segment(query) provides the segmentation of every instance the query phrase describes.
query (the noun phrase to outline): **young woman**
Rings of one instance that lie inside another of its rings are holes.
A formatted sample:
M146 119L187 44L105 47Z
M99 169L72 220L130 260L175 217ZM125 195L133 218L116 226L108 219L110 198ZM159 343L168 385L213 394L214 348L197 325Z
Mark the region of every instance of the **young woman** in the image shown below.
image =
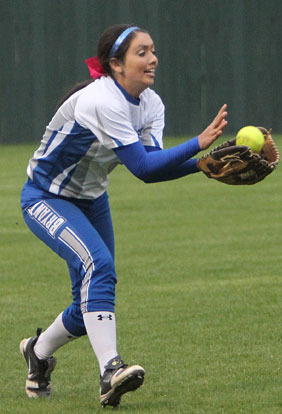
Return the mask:
M133 175L148 183L174 179L199 171L196 159L192 159L200 150L208 148L221 134L227 123L226 105L222 106L212 123L198 136L182 144L163 151L162 136L164 125L164 106L159 96L149 88L153 85L158 62L154 44L147 31L131 25L116 25L109 28L102 34L98 46L98 57L88 59L87 62L93 81L78 85L61 104L47 127L40 146L31 159L28 166L28 180L23 188L21 202L25 221L34 234L67 262L72 283L73 303L59 315L46 331L21 341L20 349L29 368L25 391L29 397L48 397L51 391L50 374L55 369L56 360L52 355L57 349L72 340L87 334L99 363L101 379L100 401L102 405L118 406L123 393L137 389L143 382L145 371L140 365L126 366L118 354L116 343L115 304L115 291L116 275L114 261L114 238L107 193L108 175L116 165L123 163Z

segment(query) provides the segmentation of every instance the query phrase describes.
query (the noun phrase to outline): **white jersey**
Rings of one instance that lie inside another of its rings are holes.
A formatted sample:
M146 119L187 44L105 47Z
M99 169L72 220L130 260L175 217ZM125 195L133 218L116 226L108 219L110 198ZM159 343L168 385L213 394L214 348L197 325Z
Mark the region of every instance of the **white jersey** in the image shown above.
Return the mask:
M112 149L131 144L140 140L144 146L155 146L163 149L162 137L164 125L164 106L159 96L149 88L143 91L138 100L134 98L109 76L97 80L70 96L57 111L47 127L40 146L29 163L27 171L29 177L41 188L52 193L68 197L92 199L98 197L105 192L108 184L108 175L120 162Z

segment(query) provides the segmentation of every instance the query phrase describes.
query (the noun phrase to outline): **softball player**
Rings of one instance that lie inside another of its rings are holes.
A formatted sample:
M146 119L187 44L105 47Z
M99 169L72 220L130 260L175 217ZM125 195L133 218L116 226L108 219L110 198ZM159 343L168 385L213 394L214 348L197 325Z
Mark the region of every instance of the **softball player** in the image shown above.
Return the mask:
M140 365L127 366L118 354L116 343L115 304L115 285L117 280L114 262L114 237L107 192L108 174L119 164L123 163L136 177L148 183L174 179L199 171L196 159L192 159L200 150L208 147L221 133L226 124L226 104L222 107L214 120L202 134L178 146L163 151L164 106L159 96L149 88L154 82L155 73L158 63L153 42L148 32L135 26L125 25L115 25L106 30L101 36L98 47L98 57L91 58L86 61L93 79L73 90L61 104L47 127L40 146L30 160L27 171L28 179L22 191L21 203L26 224L36 236L67 262L72 285L73 301L42 334L40 329L36 335L20 342L20 349L28 366L28 375L26 381L26 392L29 397L45 397L50 395L51 389L50 376L55 367L56 359L52 356L58 348L79 337L87 334L99 363L101 379L100 400L102 405L117 406L123 394L137 389L143 382L145 371Z

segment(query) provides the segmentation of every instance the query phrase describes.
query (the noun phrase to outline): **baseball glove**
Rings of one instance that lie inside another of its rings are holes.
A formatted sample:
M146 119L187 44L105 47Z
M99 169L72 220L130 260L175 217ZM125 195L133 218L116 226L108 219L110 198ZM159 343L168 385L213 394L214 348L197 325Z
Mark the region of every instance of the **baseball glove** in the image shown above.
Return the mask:
M267 130L262 127L258 127L264 135L265 141L264 145L259 154L255 153L247 146L242 146L236 145L236 138L225 142L218 146L198 160L198 168L205 173L207 177L215 179L226 184L235 185L252 185L262 180L268 175L273 172L279 162L280 157L278 149L271 135L271 130Z

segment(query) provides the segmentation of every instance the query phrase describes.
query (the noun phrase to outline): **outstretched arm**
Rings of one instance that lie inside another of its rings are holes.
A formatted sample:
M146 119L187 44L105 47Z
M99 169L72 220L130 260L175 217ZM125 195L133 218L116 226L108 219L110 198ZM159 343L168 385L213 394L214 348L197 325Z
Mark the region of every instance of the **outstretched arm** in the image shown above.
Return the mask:
M217 115L209 126L198 136L184 143L165 150L153 151L146 147L146 150L140 141L126 146L122 146L114 149L114 151L118 157L129 170L138 178L148 183L175 179L199 171L196 164L197 160L191 158L203 149L207 148L221 135L224 128L227 124L226 118L227 114L226 109L227 105L223 105L220 109Z
M198 136L184 143L168 149L152 151L147 147L145 148L139 141L129 145L116 148L114 151L118 157L129 170L138 178L148 183L169 180L185 175L189 173L198 171L196 164L196 160L191 160L192 157L200 151L198 140ZM187 164L188 160L191 161Z

